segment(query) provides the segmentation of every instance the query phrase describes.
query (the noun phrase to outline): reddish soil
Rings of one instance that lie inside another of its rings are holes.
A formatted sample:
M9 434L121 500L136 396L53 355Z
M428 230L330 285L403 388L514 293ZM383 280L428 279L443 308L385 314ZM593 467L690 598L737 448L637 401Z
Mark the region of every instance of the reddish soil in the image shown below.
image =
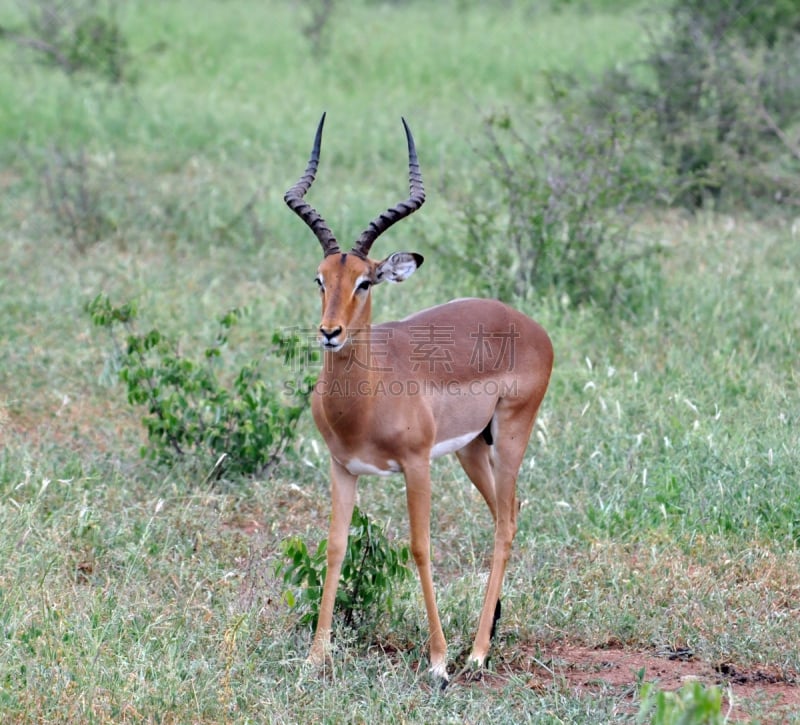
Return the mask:
M643 681L654 682L660 690L677 690L688 682L698 681L706 685L718 685L723 691L723 712L732 722L748 720L756 713L762 722L785 722L789 715L800 715L800 677L795 673L789 674L768 668L747 669L728 663L711 664L696 659L689 650L681 650L661 653L634 651L615 645L598 648L565 644L559 644L544 650L523 646L514 663L496 663L494 672L481 678L484 685L502 687L510 676L526 676L529 688L544 689L555 685L588 694L594 692L618 692L620 696L633 699Z

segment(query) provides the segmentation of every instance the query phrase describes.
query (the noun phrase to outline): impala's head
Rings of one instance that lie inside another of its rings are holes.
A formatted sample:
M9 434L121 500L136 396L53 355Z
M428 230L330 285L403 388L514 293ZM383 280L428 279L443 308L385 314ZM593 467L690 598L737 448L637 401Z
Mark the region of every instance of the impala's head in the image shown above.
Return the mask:
M322 131L325 118L324 113L318 126L310 159L304 175L284 196L286 203L312 229L322 246L324 257L317 270L316 282L320 290L322 302L322 317L319 328L319 340L323 347L334 352L340 350L349 340L349 331L367 327L371 319L371 291L373 286L382 282L400 282L408 278L423 262L423 257L417 253L397 252L380 261L369 259L369 251L375 239L395 223L417 210L424 203L425 195L413 138L404 118L403 123L408 143L410 195L408 199L385 211L372 221L349 252L341 252L335 237L319 213L303 199L314 180L319 160Z

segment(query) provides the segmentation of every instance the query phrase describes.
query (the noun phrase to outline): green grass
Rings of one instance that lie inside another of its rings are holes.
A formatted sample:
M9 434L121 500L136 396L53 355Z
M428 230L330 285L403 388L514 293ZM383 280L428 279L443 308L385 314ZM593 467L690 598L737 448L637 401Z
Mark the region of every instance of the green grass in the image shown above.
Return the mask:
M276 327L316 325L318 244L282 203L282 194L303 170L319 113L329 111L319 179L310 197L345 243L405 191L405 151L399 117L405 115L414 129L429 195L425 208L381 239L376 254L409 248L427 256L425 267L404 285L376 292L375 317L386 320L470 292L452 261L443 266L434 251L464 231L457 200L485 189L488 170L477 154L482 114L501 107L523 116L546 106L544 70L560 69L585 77L636 53L642 42L634 8L531 10L522 4L434 3L352 3L335 11L329 55L314 61L303 36L301 3L175 2L128 3L120 13L140 70L136 88L113 90L33 65L6 41L0 48L0 248L0 711L4 722L599 722L632 719L629 695L610 689L579 694L555 677L547 688L533 687L520 655L565 642L648 650L689 646L703 660L800 671L800 493L800 399L797 368L800 247L788 222L653 213L641 227L667 245L662 281L638 317L620 320L540 294L522 304L553 336L557 365L520 480L520 529L509 569L495 662L516 666L492 685L456 686L443 695L432 690L425 674L427 629L417 582L408 585L392 619L378 623L373 641L338 641L333 671L321 677L302 666L310 637L286 606L272 568L282 538L298 534L317 544L327 522L327 456L307 416L296 450L272 480L223 480L210 490L190 467L154 468L137 454L144 437L136 414L104 368L109 343L83 309L101 291L117 302L138 298L141 318L193 344L207 340L219 315L234 305L252 309L231 340L242 360L264 355ZM462 664L474 635L491 535L489 513L452 458L434 465L434 556L441 611L452 662ZM88 154L87 181L108 231L81 253L53 216L40 181L55 148ZM407 530L402 479L363 480L359 506L404 541ZM0 26L18 22L20 4L2 2Z

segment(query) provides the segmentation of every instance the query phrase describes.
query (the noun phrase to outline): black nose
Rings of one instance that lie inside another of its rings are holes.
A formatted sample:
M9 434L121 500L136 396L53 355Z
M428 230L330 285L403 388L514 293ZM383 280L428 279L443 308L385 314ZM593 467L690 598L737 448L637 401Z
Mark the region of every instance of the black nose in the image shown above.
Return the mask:
M331 330L327 330L323 327L319 328L321 334L326 341L330 341L337 336L342 332L342 326L338 326Z

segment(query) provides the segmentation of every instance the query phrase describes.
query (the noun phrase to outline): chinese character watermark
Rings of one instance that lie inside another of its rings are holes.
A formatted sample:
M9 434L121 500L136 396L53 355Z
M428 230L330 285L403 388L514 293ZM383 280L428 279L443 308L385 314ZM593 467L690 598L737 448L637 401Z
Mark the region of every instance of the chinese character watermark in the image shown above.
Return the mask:
M432 373L437 372L437 364L440 370L449 373L453 372L453 357L451 349L455 344L455 326L427 325L414 325L409 327L412 350L408 359L412 363L411 372L418 372L423 363L427 363L427 372Z
M508 373L514 369L514 361L515 341L521 336L512 322L508 330L493 330L487 331L482 323L478 325L478 331L469 334L475 341L469 362L469 366L474 368L481 372L506 370ZM499 345L492 342L499 341Z
M514 370L516 341L522 336L512 322L507 329L488 328L482 323L477 323L473 331L460 336L455 325L439 325L431 323L407 326L407 336L396 336L394 328L378 326L350 331L347 340L348 349L342 372L358 377L359 373L391 374L405 370L409 373L431 378L454 376L456 359L461 367L469 350L467 367L479 375L495 372L510 372ZM319 354L318 332L312 328L291 328L291 332L299 337L302 344L298 346L298 354L290 360L293 370L315 370L330 372L334 370L334 357ZM459 351L459 340L470 340L469 346ZM409 345L402 345L405 338Z

